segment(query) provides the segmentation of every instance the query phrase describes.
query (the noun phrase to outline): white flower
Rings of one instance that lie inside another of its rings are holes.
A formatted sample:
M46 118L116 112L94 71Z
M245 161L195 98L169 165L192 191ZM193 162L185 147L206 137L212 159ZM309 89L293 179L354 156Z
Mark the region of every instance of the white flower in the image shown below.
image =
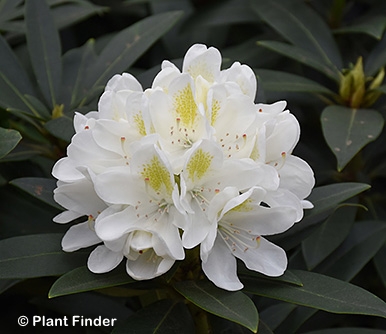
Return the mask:
M224 159L221 149L216 143L208 140L202 140L201 142L197 142L190 151L180 177L181 190L182 196L182 203L189 214L189 219L186 225L180 226L184 229L183 240L184 247L188 248L192 248L199 244L206 236L213 225L213 221L208 216L208 210L212 205L211 201L225 188L231 186L241 192L248 190L251 187L258 184L265 184L270 189L274 190L278 187L279 179L274 168L264 164L258 164L249 159ZM269 183L265 183L268 177Z
M52 173L58 180L53 198L67 210L54 218L54 222L65 223L86 216L84 221L71 227L63 237L62 246L65 251L75 251L81 248L98 245L89 255L88 266L92 272L103 273L111 270L124 260L128 275L138 280L151 279L167 272L176 261L184 261L184 249L199 247L203 271L216 285L228 290L236 290L243 287L236 274L236 258L243 260L248 268L272 276L278 276L284 272L287 262L285 252L262 237L283 232L303 217L303 209L313 206L306 200L314 184L313 172L306 162L292 154L301 134L297 119L287 110L284 100L270 105L254 103L257 85L255 76L251 68L236 62L229 69L221 69L221 54L217 49L197 43L189 49L184 58L181 70L169 61L164 61L150 88L144 91L140 83L130 74L115 75L108 82L98 104L98 110L83 115L77 112L74 118L75 133L67 150L67 156L56 162Z
M240 195L236 188L228 187L212 202L211 215L216 217L217 222L213 227L204 241L201 245L202 268L207 277L216 285L227 290L240 290L243 286L237 276L237 269L236 258L241 259L249 269L260 272L269 276L279 276L283 274L287 265L287 259L284 250L263 238L262 236L275 234L283 232L292 226L296 217L296 210L291 205L285 206L277 204L267 191L260 187L254 187Z

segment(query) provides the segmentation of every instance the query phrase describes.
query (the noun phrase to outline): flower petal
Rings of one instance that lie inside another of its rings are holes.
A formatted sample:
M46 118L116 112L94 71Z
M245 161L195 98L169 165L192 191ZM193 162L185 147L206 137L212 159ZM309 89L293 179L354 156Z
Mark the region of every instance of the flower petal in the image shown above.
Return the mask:
M94 231L90 229L89 222L87 221L82 223L71 226L64 236L62 240L62 247L64 251L69 252L75 251L81 248L85 248L96 244L101 242L101 241Z
M243 288L243 285L240 281L237 276L237 264L236 259L230 251L227 246L221 238L222 237L217 236L216 240L206 262L202 262L202 268L206 276L217 286L224 289L231 291L239 290Z
M259 240L259 246L256 248L250 248L246 251L238 248L233 252L234 256L238 257L246 264L247 268L264 274L268 276L281 276L287 268L287 259L285 251L281 248L261 237Z
M220 73L220 69L222 58L220 52L215 48L211 47L207 48L204 44L194 44L186 53L183 63L183 73L189 73L194 79L200 75L208 81L212 82L216 81Z
M166 257L161 257L156 254L153 249L148 249L148 250L139 255L136 260L127 260L126 267L127 273L133 278L137 280L147 280L161 275L168 271L172 266L176 260Z
M94 273L104 273L110 271L119 265L123 258L122 252L114 252L109 249L104 245L100 245L92 251L88 259L88 269Z

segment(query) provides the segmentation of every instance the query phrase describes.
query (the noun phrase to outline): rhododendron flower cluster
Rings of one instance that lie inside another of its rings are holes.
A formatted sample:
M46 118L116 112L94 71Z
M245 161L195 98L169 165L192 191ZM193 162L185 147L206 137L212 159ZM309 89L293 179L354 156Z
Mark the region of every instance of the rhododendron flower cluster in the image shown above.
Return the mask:
M271 276L281 276L286 269L287 261L285 251L263 237L283 232L302 219L303 209L313 207L306 199L314 184L313 172L306 162L292 154L300 133L298 121L286 108L286 103L282 101L272 104L255 104L256 78L251 68L236 62L228 69L221 70L222 55L216 48L195 44L186 52L181 70L169 61L164 61L150 88L144 90L139 82L130 74L114 75L107 84L98 104L98 110L83 115L78 112L74 118L75 133L64 157L54 165L53 174L58 180L53 198L67 210L53 218L56 223L67 223L84 216L86 221L71 226L62 240L63 249L70 252L96 244L88 259L88 268L95 273L109 272L125 259L127 273L136 280L151 279L167 272L176 261L183 261L187 249L199 248L202 271L216 286L229 290L237 290L243 287L237 275L236 257L243 261L247 268Z

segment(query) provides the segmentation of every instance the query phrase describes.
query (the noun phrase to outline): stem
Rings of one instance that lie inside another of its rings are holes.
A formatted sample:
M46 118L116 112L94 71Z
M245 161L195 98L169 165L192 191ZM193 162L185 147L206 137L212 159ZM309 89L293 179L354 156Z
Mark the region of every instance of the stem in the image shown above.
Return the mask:
M331 10L330 23L331 28L336 28L340 27L342 20L344 11L346 4L346 0L335 0L333 3Z

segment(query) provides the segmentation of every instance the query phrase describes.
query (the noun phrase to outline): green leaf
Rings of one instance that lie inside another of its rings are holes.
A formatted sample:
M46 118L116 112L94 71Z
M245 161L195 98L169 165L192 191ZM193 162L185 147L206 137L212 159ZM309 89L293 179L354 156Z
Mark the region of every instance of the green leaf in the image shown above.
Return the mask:
M56 27L59 29L73 25L90 17L97 14L101 15L108 10L108 7L97 6L87 1L83 1L81 2L77 2L73 4L69 3L64 3L60 6L56 6L50 9L52 13L55 23Z
M171 300L161 300L142 309L129 317L127 321L113 330L111 334L138 333L152 333L156 334L182 333L191 334L195 333L194 324L186 304L176 302Z
M309 234L308 230L313 228L314 225L327 217L338 205L340 203L370 188L368 184L347 182L348 183L339 183L313 188L311 195L307 198L314 206L314 208L310 210L306 210L303 220L281 235L273 236L269 238L274 242L280 241L281 246L288 250L302 242Z
M67 142L70 142L73 135L74 135L75 131L74 129L72 120L68 117L67 116L63 116L55 119L53 119L45 123L44 127L54 136Z
M28 49L33 69L39 86L48 105L53 109L56 104L60 104L57 100L59 93L62 73L61 52L61 46L58 32L53 19L52 14L45 0L27 0L26 5L25 19L27 29L26 36Z
M100 274L94 274L85 266L77 268L61 276L52 286L49 292L49 298L52 298L65 295L72 294L99 289L121 285L129 283L138 282L134 280L120 267L108 273Z
M175 283L175 289L191 302L206 311L239 324L247 328L256 333L258 325L258 314L255 306L250 298L240 291L232 292L218 288L208 281L183 281Z
M346 206L337 209L333 214L310 235L302 241L302 247L303 255L307 265L308 269L312 269L321 262L337 248L342 243L349 233L355 218L357 207Z
M365 72L368 76L374 76L381 68L385 66L386 62L386 34L384 34L382 39L370 53L368 57L365 60L365 64L364 68Z
M386 287L386 267L384 264L384 263L386 256L386 245L384 245L378 252L374 258L373 260L377 271L379 276L381 279L385 287Z
M81 47L72 49L63 56L63 85L61 101L63 101L65 110L72 110L77 108L81 103L85 101L86 96L90 93L84 83L87 70L96 61L96 56L94 48L95 40L91 39Z
M372 16L364 20L359 23L344 27L334 30L334 33L342 34L343 33L363 33L373 37L379 40L381 39L385 30L386 26L386 16L381 15L377 16Z
M338 82L340 79L339 73L335 67L326 64L319 59L315 57L313 53L296 46L276 41L258 41L257 44L268 49L290 58L295 60L307 66L311 67L324 74L333 80Z
M38 116L38 114L25 97L25 94L31 95L35 94L33 87L25 71L21 66L16 56L0 34L0 55L1 53L0 62L0 106L6 109L11 108L19 109L29 114Z
M103 87L112 76L122 72L129 68L150 46L173 26L183 14L180 10L151 16L146 18L123 30L114 36L114 37L103 50L93 65L89 69L86 81L88 87Z
M240 264L239 268L240 267L238 272L240 276L240 277L247 276L254 277L257 279L262 279L279 281L284 283L293 284L298 286L302 286L302 282L299 279L294 273L289 270L288 270L283 274L281 276L275 277L270 277L254 271L250 270L245 267L242 267Z
M295 92L318 93L333 95L331 94L335 94L327 88L323 86L318 83L306 78L297 75L279 71L263 69L255 69L258 78L264 90L264 91L287 92Z
M386 240L386 226L384 222L372 221L361 221L356 223L347 239L338 250L331 255L331 261L325 265L318 269L318 271L323 271L324 274L343 280L348 281L352 280L365 265L371 260L384 244Z
M330 211L334 208L340 203L357 195L369 189L370 189L370 185L362 183L356 182L345 182L341 183L338 183L317 187L313 189L311 195L307 198L314 206L314 208L306 211L305 218L310 218Z
M201 10L197 11L195 15L191 16L184 25L184 31L188 31L192 29L197 29L197 27L208 26L224 26L232 24L256 22L256 17L249 7L249 0L229 0L231 1L218 2L208 6L203 7Z
M260 312L260 319L266 323L270 329L274 330L296 309L296 305L288 303L277 303L279 304L272 305Z
M261 282L257 286L253 280L249 282L245 280L243 282L245 286L244 291L254 294L322 310L329 312L343 314L356 314L377 316L386 318L386 303L376 296L365 290L357 286L323 275L306 271L294 270L294 272L300 279L303 283L303 287L273 282Z
M370 142L375 140L380 134L383 128L384 120L381 114L377 110L363 109L353 109L341 106L329 106L323 110L321 117L322 127L323 133L327 143L337 159L337 168L340 172L354 156L366 145Z
M15 130L9 129L0 128L0 159L4 157L16 147L19 142L22 138L22 137L19 132Z
M6 279L1 279L0 282L0 294L4 292L13 286L21 281L22 280Z
M264 1L254 0L252 3L252 7L259 16L264 21L290 42L298 47L309 51L322 61L329 66L333 66L339 69L342 67L342 60L336 43L327 24L322 20L320 16L302 1L294 0L268 0Z
M84 264L90 252L84 252L80 251L73 253L66 253L62 251L61 244L62 234L35 234L33 235L21 236L4 239L0 241L0 279L21 278L29 278L45 276L53 276L60 275Z
M18 178L13 180L9 183L25 191L34 197L54 207L60 209L64 209L54 201L53 196L53 191L56 187L56 180L52 179L45 178L31 177L26 177L22 178Z
M365 328L357 327L344 327L346 328L341 328L325 329L317 330L304 333L305 334L384 334L385 331L380 329Z

